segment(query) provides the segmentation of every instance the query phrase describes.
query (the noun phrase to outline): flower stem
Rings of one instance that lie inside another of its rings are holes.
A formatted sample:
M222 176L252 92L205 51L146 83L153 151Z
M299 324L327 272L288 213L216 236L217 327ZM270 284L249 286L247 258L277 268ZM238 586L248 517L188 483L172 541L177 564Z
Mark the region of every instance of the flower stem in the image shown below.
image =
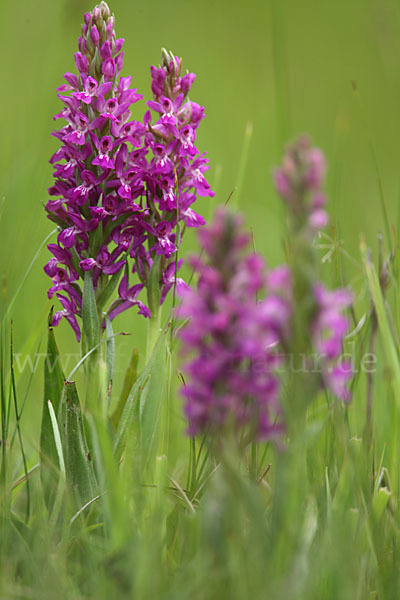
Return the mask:
M158 310L153 310L151 318L148 321L148 329L146 351L146 364L148 363L152 355L153 351L155 347L160 333L161 317L161 307L159 307Z

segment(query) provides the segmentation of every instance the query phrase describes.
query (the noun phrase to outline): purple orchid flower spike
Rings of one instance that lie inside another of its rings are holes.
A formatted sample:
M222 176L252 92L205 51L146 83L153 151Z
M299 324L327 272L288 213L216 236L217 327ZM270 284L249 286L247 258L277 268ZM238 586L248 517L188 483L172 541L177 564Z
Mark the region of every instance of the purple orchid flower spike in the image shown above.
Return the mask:
M288 206L295 225L309 228L311 235L321 230L328 224L329 218L325 209L326 199L322 190L326 168L325 158L321 150L312 146L307 137L301 137L288 147L282 165L275 170L275 186L279 194Z
M188 380L182 391L185 401L185 412L189 423L188 434L195 435L206 430L218 434L232 427L240 436L244 429L249 435L245 439L272 439L283 432L279 398L280 381L276 370L282 360L279 354L281 345L290 333L288 329L292 310L290 274L286 270L276 273L267 271L262 257L248 252L249 237L244 233L241 217L231 215L226 209L219 209L211 226L200 231L200 241L208 260L195 259L193 263L199 277L196 290L186 289L177 315L190 321L180 331L184 354L190 354L190 359L183 368ZM258 301L257 295L265 296Z
M90 276L99 310L105 310L112 318L130 306L139 306L139 312L146 317L156 314L171 287L171 278L175 276L176 256L186 227L199 227L206 221L191 208L198 196L213 196L204 176L209 164L204 155L199 155L195 145L197 127L204 116L204 108L186 99L195 77L191 74L182 75L182 60L163 51L161 67L151 69L154 99L147 104L158 114L154 123L148 110L142 123L132 118L131 106L143 98L132 86L132 77L120 77L123 64L123 40L116 37L113 18L106 3L102 2L90 13L86 13L74 60L79 74L67 72L64 85L58 87L58 95L64 106L55 119L63 119L65 124L53 134L62 144L50 159L54 169L54 183L49 190L51 198L46 206L47 216L59 226L57 243L47 246L53 256L44 269L54 282L49 291L50 297L61 291L72 299L68 310L76 309L76 316L81 317L82 280ZM107 308L101 304L102 294L111 279L116 287L125 270L139 279L137 284L127 290L125 279L120 283L118 300ZM143 288L147 288L148 309L136 296ZM158 294L149 289L151 285L158 287ZM149 276L152 268L156 270L155 276ZM177 290L183 286L179 278ZM150 298L156 298L157 307Z
M346 387L353 375L351 367L347 361L340 362L344 339L350 325L344 314L345 309L352 305L352 295L348 290L340 289L329 291L319 282L320 278L318 261L312 242L328 223L328 216L325 209L326 199L323 190L326 162L322 151L312 146L308 138L302 136L288 147L280 167L275 170L275 184L277 191L288 208L290 220L289 252L294 282L295 300L298 307L296 314L297 322L297 340L294 346L296 355L309 354L314 348L320 357L319 364L321 371L320 379L323 386L344 401L349 401L351 397L350 391Z
M144 126L132 119L130 106L141 98L136 89L130 89L131 77L118 78L122 67L122 51L123 41L116 38L113 18L106 3L101 2L91 13L86 13L75 61L79 74L65 73L66 84L59 88L59 96L65 105L63 111L57 116L66 120L66 124L55 135L63 145L53 156L50 161L54 166L55 183L49 193L54 197L46 207L49 218L57 223L60 229L56 243L48 246L53 256L44 270L54 280L48 296L56 294L63 306L63 310L56 314L55 325L64 316L76 332L79 326L76 318L81 316L82 290L79 281L87 270L92 273L94 289L101 291L106 287L108 279L121 272L127 260L121 256L123 249L113 245L114 231L119 230L130 217L131 211L117 193L122 184L115 170L116 158L126 146L127 134L124 128L127 124L136 134L129 137L129 143L135 149L143 145ZM143 187L132 190L131 200L138 198L145 191ZM66 304L65 296L58 296L59 290L69 295L70 303ZM132 234L127 246L134 245Z
M149 255L147 263L152 263L154 269L159 269L159 280L162 302L171 286L166 284L175 272L176 253L179 249L184 231L186 227L198 227L205 224L205 220L190 207L196 200L198 195L209 196L214 195L203 174L208 168L208 162L204 155L199 155L195 142L197 128L204 115L204 109L192 111L191 107L193 103L186 99L195 78L193 74L182 75L182 60L164 50L160 67L151 67L153 99L146 105L157 114L154 121L150 111L145 114L144 122L146 129L145 139L146 165L141 164L143 178L146 182L148 203L152 231L149 231ZM199 180L203 180L203 186L199 194ZM148 290L149 299L152 295L152 291Z

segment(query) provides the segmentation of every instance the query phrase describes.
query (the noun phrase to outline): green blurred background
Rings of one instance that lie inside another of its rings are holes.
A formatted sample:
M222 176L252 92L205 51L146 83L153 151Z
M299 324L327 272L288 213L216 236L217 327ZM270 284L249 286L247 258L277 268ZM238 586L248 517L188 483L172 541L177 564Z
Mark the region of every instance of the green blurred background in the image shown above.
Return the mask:
M183 57L185 67L198 75L190 98L205 105L207 117L199 131L198 148L209 153L211 168L208 179L217 191L215 204L224 202L238 182L246 124L252 122L253 130L242 187L234 197L254 231L256 245L272 265L282 260L282 211L272 185L271 172L281 155L286 140L306 131L325 152L329 161L328 190L332 224L347 251L358 260L360 232L365 234L372 247L383 224L378 178L379 174L391 225L396 226L399 190L400 78L400 9L396 0L250 0L243 2L223 0L134 2L126 0L113 0L109 3L116 17L117 35L126 39L124 75L132 74L136 88L150 99L150 64L158 64L161 46ZM0 0L1 96L0 198L5 198L0 225L2 307L11 299L42 240L53 229L42 208L52 177L48 159L59 144L49 133L55 125L51 116L60 110L55 88L63 82L63 72L75 70L73 58L84 12L92 8L94 3L81 0ZM34 267L13 310L16 353L35 353L40 335L44 339L46 316L51 303L47 299L48 279L41 270L49 255L44 249ZM134 345L143 348L145 323L132 311L115 324L116 330L130 331L133 336L117 340L122 365ZM34 441L41 409L41 364L33 380L25 425ZM56 330L64 354L79 351L66 322ZM197 209L207 215L212 212L214 204L200 198ZM193 232L186 238L184 251L195 247ZM133 113L139 119L145 110L142 102ZM351 276L357 276L357 268L344 261ZM352 88L351 81L358 83L359 101ZM20 379L22 393L27 383L27 375Z

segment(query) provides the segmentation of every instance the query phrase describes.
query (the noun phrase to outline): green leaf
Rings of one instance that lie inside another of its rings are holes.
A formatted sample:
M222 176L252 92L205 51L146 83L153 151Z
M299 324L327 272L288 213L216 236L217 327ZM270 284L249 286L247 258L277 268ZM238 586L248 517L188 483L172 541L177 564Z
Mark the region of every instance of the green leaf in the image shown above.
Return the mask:
M157 255L154 259L151 270L150 271L148 285L148 302L150 310L153 315L160 310L160 305L161 292L160 287L160 272L161 256Z
M385 303L380 284L378 275L374 266L368 256L365 248L362 247L364 264L372 298L376 312L380 331L382 338L384 348L391 370L391 380L394 396L396 400L397 408L400 411L400 364L393 336L386 309Z
M0 383L1 425L1 454L0 477L0 528L4 525L6 512L5 508L6 504L3 499L6 495L7 473L7 444L4 442L7 438L7 426L8 416L5 386L5 371L3 343L3 323L0 322Z
M61 437L56 416L50 399L48 402L48 410L51 421L53 432L54 440L56 448L59 465L60 471L62 476L65 477L65 464L62 446Z
M157 446L157 438L158 426L162 403L164 389L167 379L166 366L167 362L166 355L166 349L165 336L163 333L161 338L154 351L152 359L152 366L151 371L142 392L139 397L139 432L140 450L143 468L145 469L154 453Z
M166 334L162 332L152 354L144 370L138 378L130 393L119 421L114 443L114 452L118 461L121 457L129 435L132 435L135 430L138 436L142 465L146 466L155 448L156 436L166 377Z
M82 303L82 310L83 328L87 341L88 346L87 351L99 344L100 338L100 326L92 278L92 273L86 270L84 278L83 296Z
M28 523L30 515L30 487L26 457L20 426L20 412L18 404L15 375L14 364L13 334L13 323L11 320L10 337L10 359L11 381L11 387L14 406L16 425L16 430L18 437L24 469L24 473L26 478L26 494L27 498L26 509L26 522Z
M129 538L130 534L130 528L126 520L126 513L125 511L127 494L131 494L132 490L127 491L125 487L125 483L120 476L117 460L113 452L112 441L109 430L104 419L88 415L88 423L90 430L90 434L93 445L95 465L98 476L99 490L104 518L104 526L107 533L107 537L108 551L112 552L118 550L125 545Z
M380 519L388 505L389 501L391 497L392 493L387 487L381 487L373 497L372 504L372 511L377 521Z
M109 299L112 295L118 284L121 277L121 270L111 276L106 285L102 291L97 299L97 303L100 310L104 310L103 309Z
M52 423L48 407L48 402L50 401L56 415L59 409L60 401L64 386L64 376L61 365L60 358L55 338L53 329L51 325L52 317L52 310L49 316L48 338L47 353L44 364L44 389L43 406L40 441L41 473L40 471L45 501L50 512L55 499L59 476L58 468L59 460Z
M66 381L64 385L64 392L62 398L63 410L65 421L63 424L64 434L64 451L66 478L69 485L72 489L76 499L80 505L85 504L97 495L97 485L93 466L89 452L82 420L81 408L75 383Z
M62 507L65 489L66 478L65 465L61 437L56 415L55 414L51 401L49 399L48 404L48 409L53 429L54 439L57 451L60 471L60 475L56 493L55 494L54 502L51 508L51 519L56 523Z
M11 515L11 520L12 524L25 542L28 550L32 543L32 530L22 521L20 519L16 514L12 512Z
M123 385L119 400L117 405L111 417L111 422L113 426L114 430L116 430L118 426L125 405L131 391L138 377L137 366L138 368L139 353L138 349L135 348L132 353L131 359L125 374Z

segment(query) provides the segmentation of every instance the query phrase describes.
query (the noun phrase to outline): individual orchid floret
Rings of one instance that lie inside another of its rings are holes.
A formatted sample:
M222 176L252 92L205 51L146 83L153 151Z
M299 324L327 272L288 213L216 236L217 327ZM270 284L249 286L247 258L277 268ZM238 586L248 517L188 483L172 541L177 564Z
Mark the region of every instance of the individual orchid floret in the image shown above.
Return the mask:
M188 433L192 436L204 431L224 431L231 428L245 439L269 439L280 433L283 428L279 398L280 384L277 368L281 362L282 346L290 335L291 299L291 277L286 268L268 272L261 256L248 251L249 237L244 232L241 218L221 208L217 212L214 222L199 232L199 239L207 260L195 259L193 264L198 276L197 288L185 291L178 315L189 320L180 333L184 353L191 355L183 370L188 380L181 391L186 399L185 410L189 424Z

